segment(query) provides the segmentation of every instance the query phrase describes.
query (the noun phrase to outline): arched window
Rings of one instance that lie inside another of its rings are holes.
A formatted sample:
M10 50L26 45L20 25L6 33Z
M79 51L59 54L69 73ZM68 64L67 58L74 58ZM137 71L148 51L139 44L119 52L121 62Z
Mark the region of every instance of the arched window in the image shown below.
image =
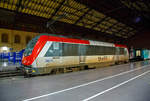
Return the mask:
M31 39L30 35L29 37L28 35L26 38L26 44L28 44L28 43Z
M15 43L20 43L20 42L21 39L19 35L15 35L14 42Z
M3 42L7 43L8 41L8 34L4 33L3 33L1 38L2 42Z

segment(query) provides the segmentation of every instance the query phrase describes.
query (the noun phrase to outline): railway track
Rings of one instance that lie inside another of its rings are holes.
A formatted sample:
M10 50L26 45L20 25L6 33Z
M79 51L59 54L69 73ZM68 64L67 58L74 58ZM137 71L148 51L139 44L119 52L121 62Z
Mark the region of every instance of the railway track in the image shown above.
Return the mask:
M1 71L0 74L0 78L9 77L18 76L22 76L23 74L21 70L15 71L16 70L12 71Z

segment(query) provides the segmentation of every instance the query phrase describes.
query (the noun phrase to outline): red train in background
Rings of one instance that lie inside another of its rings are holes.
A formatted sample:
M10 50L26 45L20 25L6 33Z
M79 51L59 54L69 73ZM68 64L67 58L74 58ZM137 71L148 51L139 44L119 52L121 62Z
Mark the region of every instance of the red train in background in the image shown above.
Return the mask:
M51 73L57 70L64 72L64 70L72 70L73 68L80 69L90 68L103 66L110 65L121 62L128 62L129 60L129 55L127 47L124 45L119 45L111 43L97 41L85 40L74 39L70 38L60 37L48 35L39 35L31 40L28 44L26 48L23 56L22 63L24 67L24 71L26 76L41 74L46 74Z

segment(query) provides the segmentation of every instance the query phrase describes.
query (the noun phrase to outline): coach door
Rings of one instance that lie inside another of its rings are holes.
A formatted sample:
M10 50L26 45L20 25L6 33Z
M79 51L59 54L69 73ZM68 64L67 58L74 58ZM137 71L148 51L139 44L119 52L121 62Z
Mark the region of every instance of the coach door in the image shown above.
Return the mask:
M116 49L115 53L116 51L115 56L115 61L118 62L119 62L119 53L120 51L119 47L116 47Z
M85 58L86 52L86 46L84 45L79 45L79 63L85 63L85 60L86 56Z

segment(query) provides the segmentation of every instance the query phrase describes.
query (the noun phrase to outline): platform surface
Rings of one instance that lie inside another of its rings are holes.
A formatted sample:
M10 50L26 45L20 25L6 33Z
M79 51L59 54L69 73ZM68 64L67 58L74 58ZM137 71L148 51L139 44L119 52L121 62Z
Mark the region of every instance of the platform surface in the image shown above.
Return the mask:
M3 71L12 71L16 70L16 67L20 67L21 65L20 66L19 62L15 63L15 64L12 62L0 61L0 72Z
M11 78L5 78L0 79L0 101L150 101L150 66L149 61L144 61L146 62L138 62L119 65L108 67L90 70L88 70L76 72L64 74L55 75L41 76L30 78L17 77Z

